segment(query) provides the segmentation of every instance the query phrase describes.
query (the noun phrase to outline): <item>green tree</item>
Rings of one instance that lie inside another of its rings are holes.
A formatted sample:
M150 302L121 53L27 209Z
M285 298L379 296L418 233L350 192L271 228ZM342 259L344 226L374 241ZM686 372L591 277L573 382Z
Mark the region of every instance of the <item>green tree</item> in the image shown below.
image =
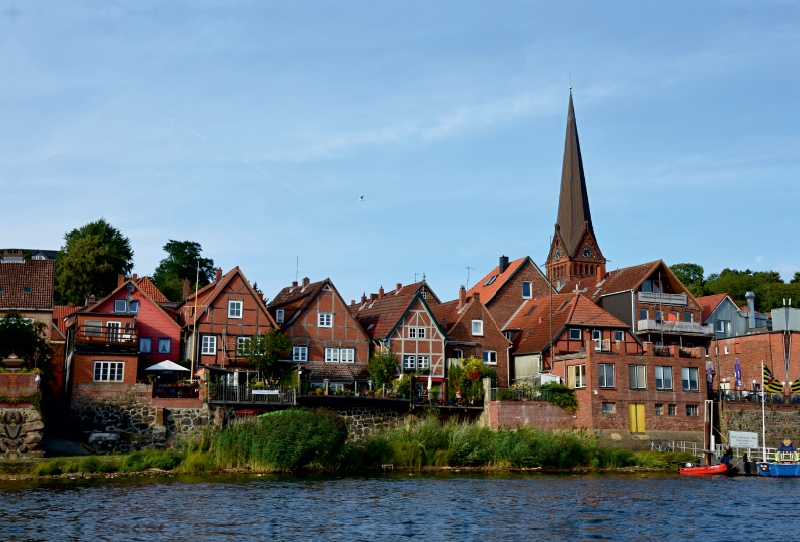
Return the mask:
M720 274L710 274L705 284L708 292L713 294L728 293L739 306L746 307L746 292L751 291L755 294L755 310L761 312L767 312L782 305L783 299L792 299L793 305L797 306L800 301L800 284L796 283L785 284L777 271L760 271L754 272L748 269L742 271L726 268Z
M693 296L698 297L705 295L705 286L704 271L703 267L697 264L689 263L679 263L669 267L677 277Z
M70 301L82 304L89 295L105 296L117 287L117 274L129 274L133 267L133 253L129 239L102 218L69 232L64 236L65 244L59 252L56 263L55 276L55 286L59 296L59 302L65 304Z
M162 248L169 255L160 261L152 277L154 283L170 301L183 301L183 280L189 280L194 292L197 270L199 264L199 287L207 286L214 277L214 264L213 259L201 257L202 249L200 243L189 241L176 241L170 239Z
M390 388L396 376L398 367L397 355L391 351L376 351L369 359L367 365L368 371L373 380L375 389L380 389L384 386Z
M44 323L31 321L23 317L20 313L13 311L6 314L0 321L0 358L6 358L13 353L24 361L26 366L30 368L38 368L44 371L49 372L52 353L51 349L45 337L46 327Z
M251 337L240 346L237 351L238 356L245 359L249 365L256 368L269 377L274 376L277 362L282 358L286 358L290 352L292 347L292 341L285 336L276 329L272 329L261 335L257 334Z
M793 277L790 282L792 284L800 284L800 272L795 272Z

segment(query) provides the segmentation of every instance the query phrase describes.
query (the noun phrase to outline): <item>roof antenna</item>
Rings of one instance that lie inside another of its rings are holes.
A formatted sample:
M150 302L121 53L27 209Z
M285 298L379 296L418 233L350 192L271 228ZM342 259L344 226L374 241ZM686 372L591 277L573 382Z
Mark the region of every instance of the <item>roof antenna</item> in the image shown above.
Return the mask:
M299 256L297 256L296 259L296 273L295 282L299 281L298 280L299 272Z
M469 290L469 282L470 270L475 270L475 268L472 268L468 266L464 268L467 270L467 274L466 289Z

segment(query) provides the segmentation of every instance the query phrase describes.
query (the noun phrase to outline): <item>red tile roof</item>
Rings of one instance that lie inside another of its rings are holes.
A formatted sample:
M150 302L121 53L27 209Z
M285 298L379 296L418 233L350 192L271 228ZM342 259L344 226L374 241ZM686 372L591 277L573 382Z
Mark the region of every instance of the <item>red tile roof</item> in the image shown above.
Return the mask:
M369 378L369 373L367 369L367 365L363 363L343 364L336 364L320 362L311 362L300 365L304 372L304 378L312 380L322 380L327 379L331 381L351 381L357 379L362 379Z
M188 297L180 307L182 309L188 307L188 311L183 312L187 322L183 324L185 328L193 323L192 321L195 305L194 299L197 295L197 315L202 315L205 310L216 298L223 290L234 275L239 274L259 301L258 306L263 309L268 319L276 329L280 327L273 319L266 309L265 305L261 303L261 299L238 266L232 269L222 277L219 281L215 281L197 291Z
M73 313L84 309L86 307L80 306L53 306L53 322L62 334L66 335L66 327L64 319Z
M719 305L726 297L731 297L726 293L722 293L720 294L716 294L699 297L695 299L700 305L702 309L701 319L704 324L710 316ZM731 299L731 300L738 309L738 305Z
M488 274L478 281L467 293L469 298L476 292L480 293L481 300L485 304L489 302L499 290L529 258L527 256L511 262L501 275L499 271L500 269L498 265Z
M446 332L449 332L452 327L458 322L465 311L458 308L458 300L448 301L431 307L431 311L436 319ZM464 306L465 310L472 298L468 298L467 302Z
M54 260L28 260L23 263L0 263L0 309L39 310L49 310L53 308L54 268Z
M371 338L386 338L410 306L417 298L417 294L411 295L384 296L383 298L361 304L352 305L349 307L352 314Z
M169 301L166 297L152 281L149 277L146 276L139 278L136 284L149 298L157 303L168 303Z
M296 303L299 301L307 302L314 298L318 292L330 279L325 280L311 283L304 287L302 285L286 287L281 290L268 304L268 308L276 308L289 305L299 306L304 303Z

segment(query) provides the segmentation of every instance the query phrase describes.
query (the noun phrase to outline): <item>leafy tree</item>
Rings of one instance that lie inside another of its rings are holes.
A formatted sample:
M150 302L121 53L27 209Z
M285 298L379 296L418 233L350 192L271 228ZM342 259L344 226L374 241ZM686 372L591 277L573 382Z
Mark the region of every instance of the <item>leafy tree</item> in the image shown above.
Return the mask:
M379 389L384 386L391 388L392 383L396 376L398 365L397 357L395 353L390 351L376 351L369 359L367 365L368 371L374 382L375 389Z
M792 284L800 284L800 272L795 272L793 277L790 282Z
M292 344L291 340L275 329L272 329L262 335L257 334L248 339L237 351L238 356L243 358L252 366L269 376L273 376L276 368L276 364L281 358L285 358L291 350Z
M784 299L791 299L796 307L800 301L800 283L785 284L781 278L779 273L775 271L754 272L748 269L742 271L726 268L721 273L709 275L706 286L709 293L728 293L739 306L746 307L746 300L745 295L748 290L755 293L755 310L762 312L767 312L782 305Z
M152 277L154 283L168 299L180 302L183 298L183 280L189 280L194 291L198 263L199 265L199 287L207 286L214 277L214 264L213 259L201 257L202 249L200 243L189 241L181 241L169 240L162 248L169 255L160 261Z
M59 252L56 263L55 276L56 291L60 294L59 303L71 301L82 303L91 295L105 296L117 287L117 274L127 274L133 269L133 251L130 244L130 240L103 218L67 232L64 237L65 244Z
M704 271L703 267L697 264L689 263L678 263L669 267L677 277L689 291L693 296L698 297L705 295L705 286Z
M24 361L26 366L49 371L52 351L45 337L46 327L44 323L27 320L18 312L13 311L6 314L0 321L0 358L6 358L13 353Z

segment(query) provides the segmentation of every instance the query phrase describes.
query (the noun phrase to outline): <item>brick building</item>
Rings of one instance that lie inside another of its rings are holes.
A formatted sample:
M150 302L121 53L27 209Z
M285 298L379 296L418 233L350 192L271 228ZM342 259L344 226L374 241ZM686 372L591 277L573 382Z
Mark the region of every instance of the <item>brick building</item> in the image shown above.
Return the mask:
M483 360L485 364L490 365L498 372L498 387L507 387L510 381L509 351L512 343L503 333L490 311L481 301L480 293L475 292L469 298L463 285L459 291L458 299L440 304L432 307L433 314L447 335L445 346L445 356L447 360L466 358L472 356Z
M283 361L301 365L301 377L313 387L322 387L327 379L329 388L356 392L367 389L367 363L370 353L370 338L353 315L329 278L312 284L308 278L303 278L301 285L294 281L291 286L282 289L269 304L267 309L282 331L292 342L293 346L290 358Z
M525 300L549 295L551 286L547 279L530 257L526 256L510 262L507 256L500 256L499 265L478 281L467 293L468 298L478 292L483 303L489 310L499 325L503 326Z
M45 325L45 337L51 337L53 324L54 266L54 260L40 260L24 259L22 251L12 250L5 250L0 265L0 317L11 311L19 312L24 317Z

